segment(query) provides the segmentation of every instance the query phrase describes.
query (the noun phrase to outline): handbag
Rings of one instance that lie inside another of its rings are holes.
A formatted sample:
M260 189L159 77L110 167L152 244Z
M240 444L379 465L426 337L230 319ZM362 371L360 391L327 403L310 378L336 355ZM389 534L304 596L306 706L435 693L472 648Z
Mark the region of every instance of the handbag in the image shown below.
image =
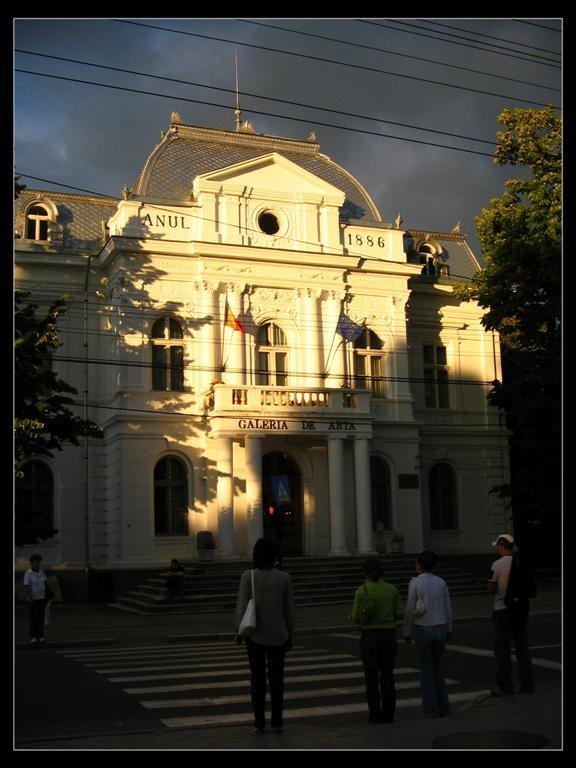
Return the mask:
M359 613L360 613L360 622L361 626L365 626L369 624L374 620L376 613L376 603L373 596L368 591L366 584L364 584L363 587L364 591Z
M246 607L243 617L238 628L237 635L238 638L243 638L252 634L256 628L256 613L254 581L254 571L251 569L251 596Z
M44 576L45 598L44 598L47 603L52 600L55 596L55 592L52 590L48 584L48 581L45 575L46 574L43 574Z
M425 614L427 609L426 610L426 605L424 601L418 592L416 585L414 585L416 592L417 598L414 611L414 617L419 618Z

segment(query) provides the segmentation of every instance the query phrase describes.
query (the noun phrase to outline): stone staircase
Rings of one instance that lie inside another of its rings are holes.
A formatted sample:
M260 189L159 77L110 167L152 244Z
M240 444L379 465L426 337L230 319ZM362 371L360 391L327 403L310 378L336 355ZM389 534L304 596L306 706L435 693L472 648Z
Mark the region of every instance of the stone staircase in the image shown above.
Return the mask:
M241 572L252 566L251 561L216 561L209 563L192 562L182 564L185 569L185 598L169 603L166 597L166 578L162 575L151 577L145 583L108 606L113 608L140 614L161 613L204 613L234 610ZM318 605L351 603L357 586L362 583L364 556L285 558L282 566L292 577L296 605ZM409 579L414 575L414 555L405 554L401 555L389 554L381 556L384 578L397 587L403 599L406 598ZM455 567L450 567L440 562L435 572L447 582L452 596L466 594L479 594L485 592L485 579L479 579Z

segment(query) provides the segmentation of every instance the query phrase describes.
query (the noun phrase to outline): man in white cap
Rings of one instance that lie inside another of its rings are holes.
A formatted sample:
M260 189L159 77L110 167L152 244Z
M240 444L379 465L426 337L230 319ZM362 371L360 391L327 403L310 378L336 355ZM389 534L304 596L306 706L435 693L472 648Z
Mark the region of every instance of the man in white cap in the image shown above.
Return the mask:
M529 603L527 590L518 577L514 577L515 596L509 588L513 563L519 574L519 567L513 558L514 538L510 533L501 533L493 543L500 558L491 565L492 575L487 584L487 591L494 594L494 652L496 664L496 688L492 690L492 696L505 696L513 693L511 662L511 644L513 639L519 671L521 693L530 693L534 691L532 663L528 645L527 630Z

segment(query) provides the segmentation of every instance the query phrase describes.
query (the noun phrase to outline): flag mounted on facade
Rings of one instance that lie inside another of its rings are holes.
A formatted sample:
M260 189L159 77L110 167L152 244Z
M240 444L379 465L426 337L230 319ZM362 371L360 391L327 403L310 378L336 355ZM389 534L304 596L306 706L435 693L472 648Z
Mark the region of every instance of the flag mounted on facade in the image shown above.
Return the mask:
M353 321L341 309L336 330L346 341L355 342L364 331L364 328Z
M226 298L225 311L225 327L229 327L233 330L241 331L241 333L245 333L246 331L245 327L242 324L235 316L232 311L230 307L227 299Z

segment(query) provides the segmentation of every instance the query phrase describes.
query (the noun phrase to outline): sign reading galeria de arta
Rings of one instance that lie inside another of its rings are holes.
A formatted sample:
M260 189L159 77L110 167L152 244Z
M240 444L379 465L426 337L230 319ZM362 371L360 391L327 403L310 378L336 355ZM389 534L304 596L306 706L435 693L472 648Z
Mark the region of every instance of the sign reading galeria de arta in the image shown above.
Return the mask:
M372 426L370 420L322 419L297 419L289 418L285 419L261 418L244 418L236 419L217 417L210 420L212 432L225 433L230 435L245 434L256 434L260 436L270 434L311 434L325 436L355 436L368 438L372 437Z

